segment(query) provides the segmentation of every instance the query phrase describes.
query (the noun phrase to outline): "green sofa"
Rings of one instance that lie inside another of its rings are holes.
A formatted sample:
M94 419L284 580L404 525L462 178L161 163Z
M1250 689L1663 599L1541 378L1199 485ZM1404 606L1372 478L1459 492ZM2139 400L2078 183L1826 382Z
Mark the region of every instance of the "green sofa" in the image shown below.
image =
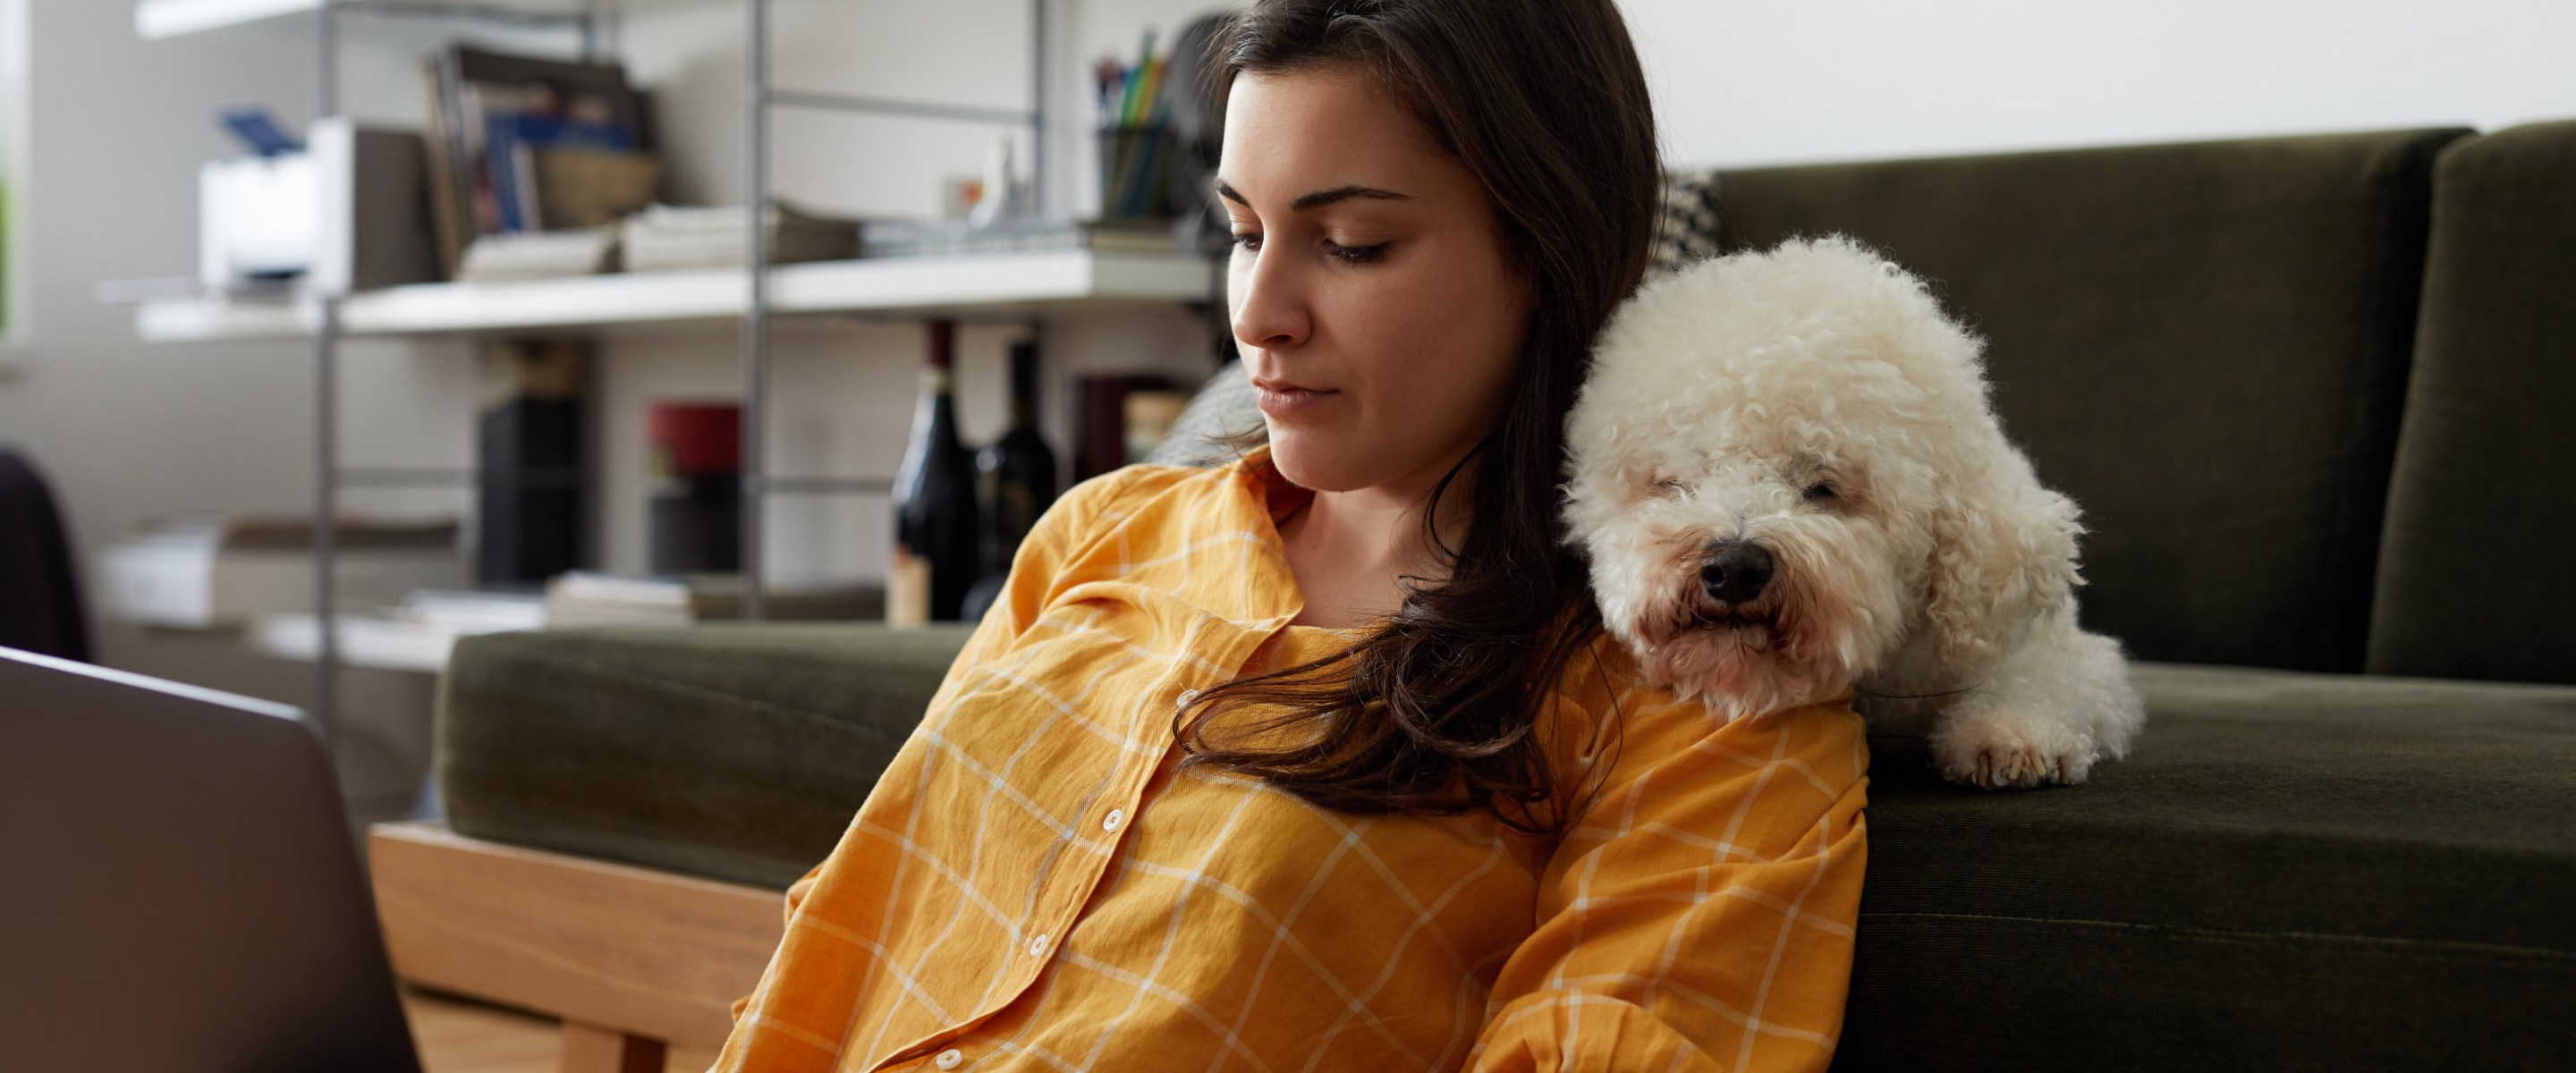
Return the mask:
M2135 753L2079 787L2004 794L1962 790L1930 774L1919 739L1873 738L1870 863L1839 1069L2557 1069L2576 1065L2576 623L2576 567L2563 552L2576 512L2576 122L2491 132L2423 130L1675 175L1668 185L1664 262L1831 230L1857 234L1934 281L1948 305L1988 338L1998 408L2045 478L2086 506L2087 624L2128 642L2151 716ZM828 851L934 690L964 630L895 633L868 626L736 625L681 631L575 631L478 637L460 645L443 686L436 761L454 829L467 835L759 884L783 885ZM1240 419L1239 377L1221 373L1186 423Z

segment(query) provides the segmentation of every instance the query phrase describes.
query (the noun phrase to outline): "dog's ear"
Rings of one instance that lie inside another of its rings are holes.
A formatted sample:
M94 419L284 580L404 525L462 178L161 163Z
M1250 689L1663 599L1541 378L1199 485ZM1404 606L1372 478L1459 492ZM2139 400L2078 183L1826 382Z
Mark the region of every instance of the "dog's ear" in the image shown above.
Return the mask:
M2011 457L1951 488L1934 516L1934 546L1925 612L1941 661L1958 667L1990 664L2014 645L2038 615L2067 611L2073 587L2082 583L2075 562L2077 536L2082 532L2078 508L2070 499L2041 485L2021 457Z

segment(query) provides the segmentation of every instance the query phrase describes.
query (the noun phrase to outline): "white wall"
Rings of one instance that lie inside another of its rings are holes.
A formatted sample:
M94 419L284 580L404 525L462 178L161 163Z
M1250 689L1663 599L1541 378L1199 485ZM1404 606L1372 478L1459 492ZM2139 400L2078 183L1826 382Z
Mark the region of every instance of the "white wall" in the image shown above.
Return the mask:
M1629 0L1624 5L1653 80L1670 161L1735 165L2446 123L2492 126L2576 114L2576 5L2562 0L2164 0L1741 3ZM266 100L300 123L308 90L309 25L291 20L150 45L134 39L122 0L33 0L33 338L0 383L0 440L27 445L56 481L84 557L144 516L180 509L302 510L309 500L309 350L281 343L150 347L134 341L128 313L90 301L97 279L187 273L193 261L195 167L230 150L211 118L219 104ZM1016 106L1027 98L1025 5L1019 0L778 0L778 77L788 86ZM900 447L921 336L911 325L802 320L780 326L777 467L799 475L886 476ZM930 213L940 178L978 170L991 129L902 119L788 114L777 125L779 187L789 196L833 211ZM633 70L661 92L680 194L737 199L739 16L732 2L631 15L623 33ZM350 465L466 465L473 370L461 344L351 346L345 380ZM609 345L607 448L610 565L642 566L641 405L650 398L732 392L734 332L720 327L621 335ZM1130 52L1144 24L1170 35L1205 5L1175 0L1060 0L1056 73L1067 122L1052 134L1059 208L1091 195L1084 146L1089 61L1105 51ZM1060 323L1049 387L1060 448L1068 374L1076 368L1204 369L1208 335L1186 314L1170 311ZM157 634L99 623L105 658L115 664L293 701L304 699L305 669L244 656L230 639ZM789 571L873 572L884 553L881 499L786 502L773 517L773 552ZM411 59L443 30L352 21L346 93L358 115L403 120L418 114ZM420 678L353 675L354 705L391 714L373 748L390 764L414 754L428 687ZM965 334L960 402L970 438L998 432L1005 325ZM363 493L353 505L382 510L456 506L455 493Z
M234 150L213 118L221 105L267 102L293 127L310 118L311 22L293 18L157 43L136 40L125 0L31 0L31 83L30 198L31 336L0 356L0 442L25 447L54 482L87 580L100 547L155 514L208 510L305 511L311 501L311 348L297 344L144 345L134 338L130 311L93 302L97 280L190 274L195 258L195 169ZM1025 4L1002 0L963 5L777 0L779 81L804 88L1017 106L1027 97ZM773 459L781 474L888 477L900 450L922 344L917 325L786 318L778 324ZM834 211L930 213L941 178L980 170L990 128L859 117L782 115L777 129L779 186L788 196ZM738 198L739 20L735 4L714 0L700 9L632 15L622 33L639 77L663 93L680 194L702 200ZM470 465L474 370L466 344L375 342L343 348L342 460L349 467ZM611 336L604 378L608 566L629 571L644 567L642 405L653 398L731 394L738 388L734 329L723 325ZM1208 369L1205 327L1179 309L1071 319L1050 328L1052 429L1058 448L1070 449L1063 409L1076 370L1154 368L1190 376ZM342 684L353 727L343 742L363 808L399 804L424 753L430 682L421 676L353 670ZM299 704L308 700L310 668L248 655L236 636L147 630L92 618L103 662ZM772 515L771 555L782 573L873 574L882 568L888 523L882 497L783 500ZM420 91L413 62L453 28L354 16L347 21L342 83L347 110L369 120L417 123ZM1004 350L1016 326L970 325L961 337L961 419L970 440L1000 432ZM1113 7L1067 3L1061 72L1078 89L1075 61L1132 36L1139 21ZM345 506L394 514L464 509L461 492L356 490ZM1098 24L1107 37L1083 38L1074 31ZM547 44L503 35L494 44Z
M2498 127L2536 119L2576 118L2576 3L2560 0L1826 0L1760 3L1687 0L1621 0L1648 71L1670 160L1682 164L1748 165L2436 125Z

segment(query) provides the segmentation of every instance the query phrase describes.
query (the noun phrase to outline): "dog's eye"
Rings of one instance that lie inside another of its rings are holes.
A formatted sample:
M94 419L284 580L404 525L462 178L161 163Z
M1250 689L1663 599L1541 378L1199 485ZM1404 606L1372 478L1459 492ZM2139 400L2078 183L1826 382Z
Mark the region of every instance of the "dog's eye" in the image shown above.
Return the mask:
M1658 491L1665 494L1679 494L1684 488L1684 482L1677 478L1667 477L1657 477L1652 482L1653 487Z
M1831 481L1819 481L1804 489L1803 498L1809 502L1829 501L1838 498L1838 491Z

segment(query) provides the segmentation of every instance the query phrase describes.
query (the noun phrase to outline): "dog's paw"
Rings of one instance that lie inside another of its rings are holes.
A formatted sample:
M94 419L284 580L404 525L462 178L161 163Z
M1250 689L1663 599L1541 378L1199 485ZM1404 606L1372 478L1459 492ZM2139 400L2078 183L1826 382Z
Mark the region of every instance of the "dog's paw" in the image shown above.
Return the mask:
M1933 735L1931 744L1935 766L1944 777L1956 783L1990 789L2071 785L2084 782L2099 751L2088 736L1997 722L1983 722L1947 728Z

